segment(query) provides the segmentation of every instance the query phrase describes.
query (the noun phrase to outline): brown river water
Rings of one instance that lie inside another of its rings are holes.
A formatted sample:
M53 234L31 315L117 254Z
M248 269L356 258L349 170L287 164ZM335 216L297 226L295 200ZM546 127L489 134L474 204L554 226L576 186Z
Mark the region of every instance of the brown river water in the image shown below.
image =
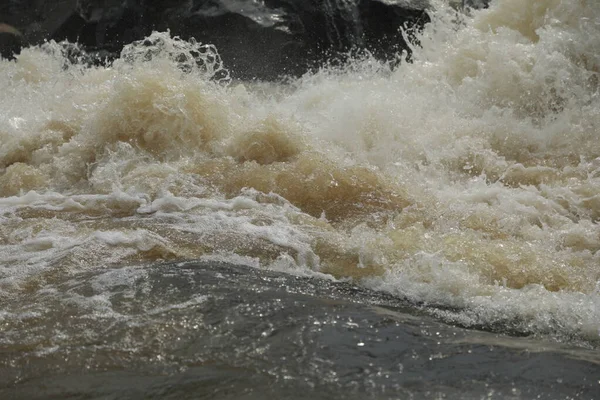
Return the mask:
M593 0L497 0L491 8L464 15L437 1L411 60L393 68L366 55L342 67L329 67L283 83L231 82L216 49L154 32L151 45L131 44L111 66L91 67L68 61L63 46L52 42L23 50L17 61L0 61L0 393L5 398L235 398L536 398L597 398L600 389L600 6Z

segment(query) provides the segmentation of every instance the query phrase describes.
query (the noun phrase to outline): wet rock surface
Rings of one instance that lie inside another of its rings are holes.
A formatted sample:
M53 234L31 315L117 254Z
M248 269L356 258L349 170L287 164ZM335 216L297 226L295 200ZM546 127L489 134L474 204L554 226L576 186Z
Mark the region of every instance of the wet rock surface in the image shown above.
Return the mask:
M419 308L400 298L326 280L296 276L223 263L190 261L185 263L121 268L76 275L15 301L23 313L4 316L0 358L0 399L92 398L261 399L267 398L312 399L385 399L392 398L447 399L494 399L569 398L594 399L599 390L600 356L597 350L586 350L528 338L520 338L448 326L425 315Z
M234 77L269 79L287 75L298 75L326 60L342 59L349 51L366 50L383 59L393 59L397 53L408 49L399 27L419 27L429 20L426 13L428 0L269 0L261 1L239 0L124 0L61 0L57 1L35 0L10 0L0 6L0 21L19 28L29 43L37 44L46 39L65 40L82 44L87 50L108 52L116 56L124 45L147 36L154 30L162 31L170 30L172 35L178 35L185 39L192 37L201 42L215 44Z

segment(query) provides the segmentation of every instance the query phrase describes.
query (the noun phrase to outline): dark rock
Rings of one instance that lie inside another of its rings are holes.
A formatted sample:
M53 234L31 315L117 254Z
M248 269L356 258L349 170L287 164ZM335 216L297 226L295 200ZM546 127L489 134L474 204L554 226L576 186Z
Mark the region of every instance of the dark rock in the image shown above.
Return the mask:
M77 0L2 0L0 7L0 23L5 23L13 26L19 29L28 43L40 43L44 40L54 38L56 33L67 21L71 16L77 5Z
M245 79L251 78L270 79L286 75L298 75L326 60L343 60L347 53L366 50L382 59L394 59L397 52L409 49L400 32L400 27L421 26L429 20L425 11L429 0L266 0L262 1L240 0L9 0L0 9L4 21L20 28L29 42L38 43L44 39L65 40L82 44L86 50L107 52L116 57L124 45L148 36L152 31L170 30L172 35L188 39L193 37L200 42L214 44L218 49L226 66L232 71L233 77Z
M19 54L23 44L21 33L11 26L6 24L0 23L0 58L5 58L10 59L14 58L15 54Z
M467 8L480 9L489 7L491 0L463 0L462 4L463 8Z

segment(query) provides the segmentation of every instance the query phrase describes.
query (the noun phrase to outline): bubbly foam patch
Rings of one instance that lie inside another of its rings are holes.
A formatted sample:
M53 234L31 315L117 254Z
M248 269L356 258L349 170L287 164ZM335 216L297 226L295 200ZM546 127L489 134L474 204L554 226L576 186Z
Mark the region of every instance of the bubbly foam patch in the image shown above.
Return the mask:
M342 68L327 68L286 84L231 84L215 48L157 33L126 48L118 61L107 67L85 67L68 59L58 43L24 50L15 62L0 61L0 174L0 296L6 299L63 281L79 271L175 259L216 259L299 273L327 274L410 298L444 320L471 326L504 327L509 332L551 335L559 339L598 344L600 261L600 161L599 45L598 6L555 1L497 0L488 10L472 11L472 16L461 15L439 1L431 12L432 22L418 35L421 47L415 46L411 63L404 62L394 70L367 56Z

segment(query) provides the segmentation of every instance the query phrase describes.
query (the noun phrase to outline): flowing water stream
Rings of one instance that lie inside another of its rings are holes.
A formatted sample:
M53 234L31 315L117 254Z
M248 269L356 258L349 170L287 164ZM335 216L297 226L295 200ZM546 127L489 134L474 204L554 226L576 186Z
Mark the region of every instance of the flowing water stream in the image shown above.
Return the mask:
M595 0L497 0L489 9L460 14L443 2L434 2L430 23L420 32L409 63L402 60L393 68L366 55L340 67L329 67L283 83L232 82L216 48L155 33L146 41L126 46L120 59L106 67L89 67L68 59L64 45L52 43L25 49L16 61L0 61L0 393L5 398L169 398L263 398L267 395L283 398L594 398L600 391L600 6Z

